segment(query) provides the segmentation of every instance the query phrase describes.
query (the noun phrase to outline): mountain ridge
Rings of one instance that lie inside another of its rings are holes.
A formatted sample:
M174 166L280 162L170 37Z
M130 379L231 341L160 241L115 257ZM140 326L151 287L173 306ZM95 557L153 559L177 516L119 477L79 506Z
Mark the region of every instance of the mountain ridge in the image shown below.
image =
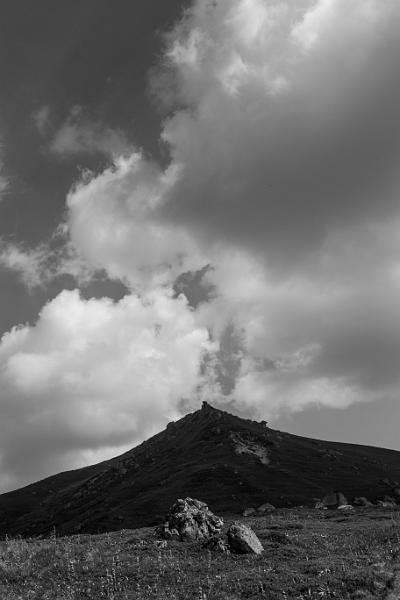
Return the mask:
M276 506L313 505L315 499L334 489L339 489L350 499L356 496L366 496L372 499L385 496L400 480L400 451L306 438L268 428L266 423L243 419L204 403L202 408L168 424L165 429L123 454L95 465L57 474L14 491L0 495L0 535L44 535L54 528L61 534L84 532L92 533L157 524L169 506L179 497L192 496L207 502L214 511L221 514L241 512L244 507L270 502Z

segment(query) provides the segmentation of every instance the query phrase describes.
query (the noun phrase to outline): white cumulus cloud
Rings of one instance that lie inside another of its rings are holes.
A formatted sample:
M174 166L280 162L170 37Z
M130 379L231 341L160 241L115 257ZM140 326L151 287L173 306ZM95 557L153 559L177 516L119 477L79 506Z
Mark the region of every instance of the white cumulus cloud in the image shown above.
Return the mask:
M165 290L155 291L145 299L129 294L117 303L105 298L84 300L76 290L62 292L42 309L36 324L17 327L4 335L0 344L0 384L2 401L0 405L0 471L9 485L26 482L64 466L78 465L95 452L97 458L108 456L144 438L178 415L179 402L193 396L201 382L199 367L202 355L211 349L207 329L198 327L184 298L173 299Z

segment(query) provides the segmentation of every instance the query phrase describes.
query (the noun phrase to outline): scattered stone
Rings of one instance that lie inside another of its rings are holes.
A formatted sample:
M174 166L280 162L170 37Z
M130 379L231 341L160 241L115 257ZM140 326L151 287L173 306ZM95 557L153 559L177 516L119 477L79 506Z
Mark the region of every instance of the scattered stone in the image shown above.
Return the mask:
M315 505L315 509L326 510L327 510L327 506L321 501L317 501Z
M261 554L264 549L260 541L252 529L243 524L236 522L231 525L228 530L227 535L230 548L233 551L240 554L252 553L257 554Z
M183 499L178 499L168 512L164 524L156 529L156 534L162 538L167 539L178 539L181 541L206 540L221 532L223 525L223 519L213 514L205 503L195 499L189 498Z
M245 509L244 510L242 514L245 517L251 516L255 514L256 512L255 508L250 507Z
M334 491L336 492L331 492L324 496L321 503L329 509L336 509L340 506L346 505L349 503L343 493Z
M257 512L262 514L276 510L275 506L267 502L261 505L257 508Z
M373 507L373 504L365 497L358 497L354 499L353 504L353 505L361 507L365 507L365 508L369 507Z
M389 502L395 505L396 505L396 500L393 496L387 495L385 495L383 499L385 503L386 502Z
M381 508L388 508L393 509L391 508L396 508L396 503L390 502L388 501L378 500L376 503L377 506Z

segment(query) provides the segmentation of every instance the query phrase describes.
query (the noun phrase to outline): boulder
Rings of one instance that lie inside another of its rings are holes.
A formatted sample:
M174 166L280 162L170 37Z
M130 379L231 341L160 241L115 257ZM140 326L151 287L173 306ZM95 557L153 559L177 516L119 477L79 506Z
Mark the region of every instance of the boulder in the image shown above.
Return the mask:
M250 507L245 509L244 510L242 514L245 517L251 516L255 514L256 512L255 508Z
M252 529L241 523L235 522L228 528L227 535L230 549L234 552L241 554L253 553L256 554L261 554L264 549L260 541Z
M276 510L275 508L276 507L271 504L267 502L258 507L257 510L258 513L262 514Z
M345 505L338 506L338 510L345 511L350 511L354 510L354 509L353 505L349 504L343 504Z
M181 541L206 540L220 533L223 526L223 519L213 514L205 503L195 499L189 498L177 500L167 513L164 524L156 529L156 534L162 538L167 539L177 539Z

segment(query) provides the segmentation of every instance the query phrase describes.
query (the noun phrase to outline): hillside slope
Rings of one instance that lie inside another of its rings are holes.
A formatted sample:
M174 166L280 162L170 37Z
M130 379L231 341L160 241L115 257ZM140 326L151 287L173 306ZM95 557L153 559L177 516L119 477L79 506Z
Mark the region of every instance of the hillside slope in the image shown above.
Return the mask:
M0 535L35 535L49 532L54 526L59 533L98 532L149 525L159 522L168 507L179 497L192 496L207 502L217 514L240 512L245 506L256 506L267 501L279 506L313 505L313 498L323 496L327 491L339 489L349 498L364 495L373 499L388 493L400 478L400 452L377 448L309 439L269 429L265 424L243 419L213 408L204 402L203 408L167 426L165 430L124 454L96 465L59 474L17 490L0 495Z

